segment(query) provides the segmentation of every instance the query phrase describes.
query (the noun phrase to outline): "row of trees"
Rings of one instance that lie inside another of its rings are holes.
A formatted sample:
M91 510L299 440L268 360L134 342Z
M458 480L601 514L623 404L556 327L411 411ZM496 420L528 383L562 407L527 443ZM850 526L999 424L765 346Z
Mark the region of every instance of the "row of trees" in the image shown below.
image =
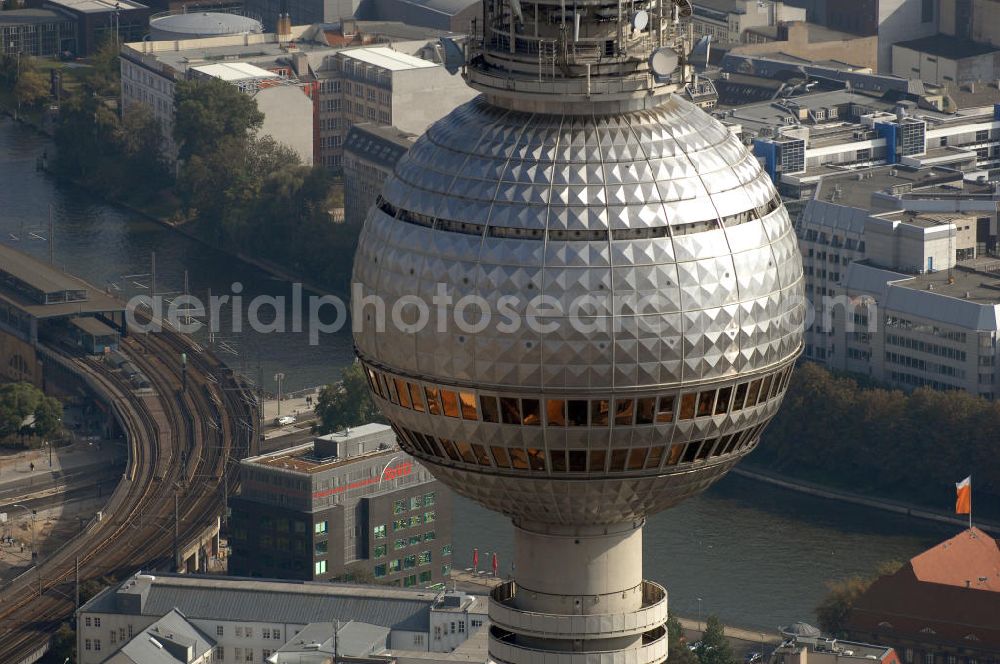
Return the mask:
M264 117L253 98L234 86L215 78L178 82L175 87L173 142L178 148L177 162L167 158L161 124L147 106L134 105L118 113L119 67L117 50L110 44L100 49L77 91L63 102L55 138L58 149L56 172L109 197L123 200L174 218L191 220L196 231L219 246L273 262L334 289L347 286L357 231L331 222L328 210L338 204L335 183L325 168L305 166L294 152L261 133Z
M0 444L22 446L37 446L44 440L60 434L62 428L62 405L58 400L47 396L39 389L30 383L20 382L14 383L0 384Z
M815 363L803 363L795 372L781 410L765 432L762 444L750 459L751 463L764 465L790 475L877 496L915 502L946 511L954 503L954 483L972 473L980 506L998 502L989 498L1000 496L1000 459L995 452L996 431L1000 430L1000 404L963 391L937 391L925 387L910 393L863 384L851 377L832 374Z
M11 92L15 102L19 108L33 109L47 98L49 93L49 83L44 74L40 71L34 58L15 54L2 54L0 58L0 78L3 82L5 89Z

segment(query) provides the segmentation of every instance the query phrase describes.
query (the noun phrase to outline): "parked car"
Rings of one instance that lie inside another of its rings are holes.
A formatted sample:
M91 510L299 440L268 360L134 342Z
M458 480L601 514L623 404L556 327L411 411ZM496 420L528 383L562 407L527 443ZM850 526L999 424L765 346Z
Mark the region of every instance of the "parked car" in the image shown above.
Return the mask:
M276 418L274 422L276 426L284 426L289 425L295 422L295 417L290 415L287 415Z

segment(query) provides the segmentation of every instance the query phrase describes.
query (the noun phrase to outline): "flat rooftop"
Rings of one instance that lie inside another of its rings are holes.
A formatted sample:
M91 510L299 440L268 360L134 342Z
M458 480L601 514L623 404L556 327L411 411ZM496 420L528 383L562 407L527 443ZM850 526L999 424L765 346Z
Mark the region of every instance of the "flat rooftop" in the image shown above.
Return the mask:
M400 450L395 442L395 437L390 428L382 424L370 423L339 432L320 437L311 442L259 456L244 459L243 463L254 466L280 469L303 473L314 474L349 465L353 463L383 456L400 454ZM317 450L321 450L319 454L331 454L331 456L318 457ZM386 442L392 440L391 446Z
M127 11L131 10L148 9L146 5L141 4L132 0L46 0L46 2L75 12L86 13L108 13L123 10Z
M19 25L38 24L54 22L63 22L73 20L68 17L53 10L41 9L30 9L25 9L9 10L0 12L0 25Z
M883 166L861 170L847 171L833 167L825 166L809 170L804 176L810 177L823 176L816 193L817 199L864 209L872 209L872 196L878 192L892 191L894 189L921 192L926 188L951 185L951 190L960 194L965 186L961 172L935 168L909 169L897 166Z
M345 49L340 53L345 57L357 60L392 71L399 71L437 67L437 64L417 57L400 52L384 46L377 47L366 47Z
M0 301L6 302L36 318L46 318L100 312L116 312L125 310L125 304L88 283L37 258L0 243ZM66 292L80 293L82 297L64 302L43 304L31 299L18 290L19 282L42 294Z
M158 574L153 578L139 575L106 589L84 605L81 610L89 613L124 614L117 601L117 595L146 593L141 615L162 616L175 609L190 619L212 619L221 621L258 622L281 624L309 624L315 622L317 617L344 622L352 620L401 630L425 632L429 630L429 612L439 593L432 591L415 590L376 585L358 585L334 583L253 579L234 577Z
M895 46L909 49L948 59L960 59L978 56L996 52L1000 49L989 44L939 34L908 41L895 43Z
M225 62L191 67L192 70L208 76L229 82L257 79L279 78L275 73L252 64L243 62Z
M990 264L974 264L959 262L954 270L944 270L918 275L904 281L896 282L897 286L914 290L932 291L936 294L985 305L1000 305L1000 275L982 270ZM1000 261L994 260L995 267L1000 270Z

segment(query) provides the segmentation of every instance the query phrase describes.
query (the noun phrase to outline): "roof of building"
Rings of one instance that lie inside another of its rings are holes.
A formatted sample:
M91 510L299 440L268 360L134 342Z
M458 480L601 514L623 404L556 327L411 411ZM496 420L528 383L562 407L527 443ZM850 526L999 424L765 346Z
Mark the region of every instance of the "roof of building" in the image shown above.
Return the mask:
M942 270L908 277L891 283L891 287L883 304L888 309L972 330L991 331L1000 330L1000 275L991 275L983 272L963 269L961 262L952 270ZM933 304L929 303L928 298L933 298Z
M427 651L405 650L394 650L390 651L397 664L437 664L443 662L454 664L470 663L479 664L491 661L488 652L488 645L489 629L478 629L456 648L450 652L446 653Z
M995 540L991 551L989 545L992 538L980 529L973 528L915 557L894 574L879 578L855 603L848 620L848 633L891 633L894 640L902 642L913 640L948 644L972 651L996 651L1000 646L1000 623L995 619L1000 613L999 570Z
M385 425L376 423L369 423L360 426L321 436L314 441L270 453L244 459L241 463L260 467L277 468L290 471L310 474L323 472L361 460L368 460L374 457L399 454L395 436L391 428ZM357 440L357 446L361 450L352 449L356 446L347 444Z
M119 11L143 10L148 9L148 7L133 0L44 0L47 4L57 6L74 12L85 13L107 13Z
M70 322L73 326L85 333L95 336L110 336L116 334L116 330L96 318L89 316L71 318Z
M226 81L238 81L252 79L263 79L276 78L278 74L249 63L241 62L225 62L191 67L191 69L208 76Z
M306 626L275 652L285 655L297 653L336 655L340 657L361 657L384 652L391 630L387 627L355 621L345 623L323 622L312 623ZM333 635L336 623L336 640Z
M121 648L111 660L116 663L155 664L184 664L202 657L215 646L215 641L189 622L181 612L173 609L144 629ZM189 648L194 656L189 659L185 654Z
M405 631L427 632L429 628L429 611L435 600L436 592L380 586L191 575L157 575L154 579L131 577L120 585L106 589L87 603L80 611L88 613L117 614L126 612L118 608L117 593L136 590L126 586L131 583L148 585L147 594L141 614L161 617L175 608L190 619L211 619L244 622L266 622L307 625L320 616L344 622L353 620Z
M405 154L414 143L417 137L411 133L405 132L393 126L385 126L368 123L354 124L349 131L344 142L344 153L352 153L360 156L387 169L391 169L403 154Z
M854 207L868 211L873 208L872 196L879 192L918 192L925 188L946 186L958 194L966 187L961 172L933 167L917 169L898 166L881 166L861 170L847 171L837 168L826 168L820 186L816 189L815 198L835 202L841 205Z
M5 273L43 293L62 291L86 291L86 299L52 304L40 304L9 288L0 287L0 300L8 303L37 318L46 318L98 312L123 311L125 307L123 303L77 277L52 266L48 263L32 256L0 244L0 275Z
M246 32L262 32L261 22L251 17L225 12L190 12L165 15L155 17L150 20L150 27L158 30L191 35L222 35Z
M980 529L973 527L912 558L910 562L916 577L919 581L964 587L972 587L993 592L1000 592L1000 543Z
M52 10L27 8L0 12L0 25L29 24L42 24L54 22L63 22L71 19L64 15Z
M942 34L937 34L908 41L898 42L894 46L908 49L950 59L961 59L997 52L1000 48L987 43L977 42L970 40Z
M392 71L401 71L437 67L435 63L383 46L367 47L351 48L340 51L343 56L357 60Z

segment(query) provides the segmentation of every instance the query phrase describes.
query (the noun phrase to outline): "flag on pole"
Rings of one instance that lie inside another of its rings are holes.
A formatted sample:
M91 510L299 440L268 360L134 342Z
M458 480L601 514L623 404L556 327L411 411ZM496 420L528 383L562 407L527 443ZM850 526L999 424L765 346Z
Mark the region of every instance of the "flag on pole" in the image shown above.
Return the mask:
M956 490L957 494L956 503L956 514L971 514L971 475L960 482L956 483Z
M498 558L495 552L492 555L492 568L493 576L496 577L498 572Z
M479 554L478 549L479 548L474 548L473 555L473 566L474 570L478 571Z

